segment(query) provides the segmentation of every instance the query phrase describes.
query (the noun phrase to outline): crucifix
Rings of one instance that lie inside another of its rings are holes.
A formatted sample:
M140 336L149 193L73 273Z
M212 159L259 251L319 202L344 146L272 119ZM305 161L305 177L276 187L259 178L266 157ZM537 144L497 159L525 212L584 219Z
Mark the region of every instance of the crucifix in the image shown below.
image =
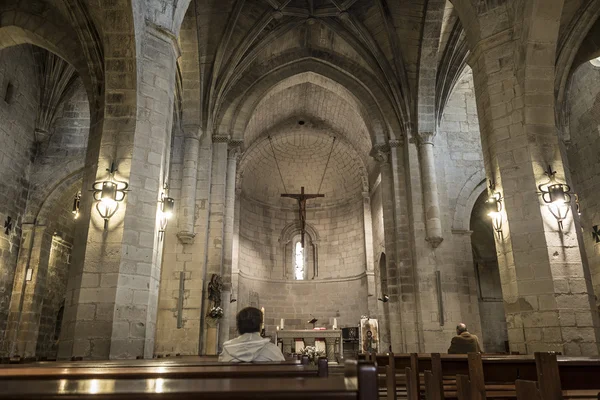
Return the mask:
M301 244L303 249L305 248L304 245L305 228L306 220L306 201L309 199L324 197L324 194L305 194L303 185L299 194L291 194L287 193L281 194L281 197L286 197L295 199L298 201L299 209L299 218L301 225Z

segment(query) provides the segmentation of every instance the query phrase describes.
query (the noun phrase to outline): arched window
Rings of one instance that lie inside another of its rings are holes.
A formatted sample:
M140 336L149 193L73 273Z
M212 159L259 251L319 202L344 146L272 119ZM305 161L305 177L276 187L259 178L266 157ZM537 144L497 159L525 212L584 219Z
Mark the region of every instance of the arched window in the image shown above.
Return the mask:
M317 231L307 223L304 238L304 247L302 246L301 235L301 230L298 222L296 221L287 225L282 231L279 241L282 246L282 254L283 268L282 273L284 279L297 280L306 280L318 278L318 249L319 237Z
M301 241L296 241L294 248L294 280L304 280L305 276L306 266L304 258L304 250Z

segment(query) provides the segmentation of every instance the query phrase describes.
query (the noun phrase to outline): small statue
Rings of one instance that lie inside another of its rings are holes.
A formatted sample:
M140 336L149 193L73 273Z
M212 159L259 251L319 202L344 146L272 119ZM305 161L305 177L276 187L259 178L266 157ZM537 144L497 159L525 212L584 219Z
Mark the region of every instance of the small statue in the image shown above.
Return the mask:
M221 293L223 285L221 277L217 274L213 274L210 281L208 285L208 297L213 303L214 307L220 307L221 303Z

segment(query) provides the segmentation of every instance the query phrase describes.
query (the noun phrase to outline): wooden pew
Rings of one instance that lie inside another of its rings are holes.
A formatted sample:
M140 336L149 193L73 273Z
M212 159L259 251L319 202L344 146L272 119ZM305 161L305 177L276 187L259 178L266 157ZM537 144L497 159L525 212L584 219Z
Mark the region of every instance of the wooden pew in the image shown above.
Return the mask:
M226 363L203 365L155 365L146 366L142 365L136 366L104 366L100 363L93 367L85 364L81 366L36 366L22 365L5 368L0 368L0 381L20 379L43 380L61 379L67 377L71 379L99 378L106 379L145 379L149 378L194 379L227 378L227 377L252 378L267 376L282 378L287 377L328 377L328 364L327 359L323 359L315 366L285 363L245 364Z
M120 378L108 379L67 377L62 379L22 380L9 380L1 382L0 399L26 398L47 399L85 399L89 398L100 399L179 399L266 399L346 399L369 400L377 398L376 368L373 364L365 363L347 362L345 377L318 378L314 377L284 378L273 377L270 373L257 379L247 379L239 377L226 377L218 379L192 379L156 378L134 379ZM261 369L261 365L253 365L246 369Z
M484 354L481 358L482 362L483 382L486 392L493 396L501 398L516 398L515 380L537 380L536 362L533 356L516 355L490 356ZM470 376L470 369L467 355L450 355L444 354L438 355L418 354L419 387L423 389L426 395L433 396L428 390L434 390L431 385L439 386L441 394L431 398L448 399L457 398L457 375ZM589 357L571 357L559 356L558 361L560 380L563 391L597 390L600 379L590 378L596 374L600 377L600 359ZM397 390L402 394L407 387L406 374L406 368L411 368L411 354L395 354L393 358L396 373L394 377ZM392 396L391 383L388 367L391 363L390 355L377 355L376 359L379 373L384 379L379 381L380 387L387 390L388 396ZM439 370L437 379L431 380L434 370ZM430 376L429 382L425 382L427 376ZM431 375L425 375L426 371L430 371ZM443 376L441 381L438 376Z
M537 374L537 381L517 380L516 385L517 399L522 400L529 399L562 400L563 398L594 399L600 398L600 373L598 368L594 369L589 362L584 361L581 365L571 365L566 368L564 362L561 368L556 355L552 353L535 353L535 359ZM562 382L565 382L566 386L564 388ZM564 376L560 376L562 371Z

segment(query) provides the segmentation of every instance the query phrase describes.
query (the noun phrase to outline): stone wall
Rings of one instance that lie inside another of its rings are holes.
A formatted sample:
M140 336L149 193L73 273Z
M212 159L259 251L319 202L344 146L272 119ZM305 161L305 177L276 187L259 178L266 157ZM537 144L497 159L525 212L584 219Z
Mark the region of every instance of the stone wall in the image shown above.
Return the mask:
M596 241L592 233L594 225L600 227L600 198L598 194L600 186L600 136L600 68L594 66L590 63L584 63L575 73L573 77L569 95L570 109L570 143L567 147L568 162L573 181L574 191L579 195L581 207L581 222L583 229L583 237L592 277L596 299L596 303L600 308L600 242Z
M0 221L3 225L9 216L12 221L12 228L7 235L2 228L0 235L0 347L2 349L13 282L21 238L21 226L28 196L31 160L33 155L34 128L37 108L37 78L31 46L23 45L0 50L0 157L2 168L0 176ZM12 93L7 103L6 92L9 83L12 87Z
M307 209L307 223L314 227L320 238L318 245L318 278L326 278L353 277L361 274L366 270L365 265L363 206L361 201L340 206L317 209ZM280 279L284 278L284 268L289 272L292 266L285 262L283 244L279 241L285 227L296 221L298 217L297 210L293 208L280 209L271 207L243 197L241 203L239 240L240 254L239 268L241 272L253 277ZM312 270L309 270L309 278L312 278Z
M285 318L285 329L310 329L311 325L306 322L314 317L319 320L316 326L323 326L331 329L335 317L339 327L345 327L356 326L361 316L367 314L367 282L366 277L355 279L335 279L323 281L304 281L264 280L239 274L238 310L248 306L265 307L265 330L267 335L273 336L281 318Z

